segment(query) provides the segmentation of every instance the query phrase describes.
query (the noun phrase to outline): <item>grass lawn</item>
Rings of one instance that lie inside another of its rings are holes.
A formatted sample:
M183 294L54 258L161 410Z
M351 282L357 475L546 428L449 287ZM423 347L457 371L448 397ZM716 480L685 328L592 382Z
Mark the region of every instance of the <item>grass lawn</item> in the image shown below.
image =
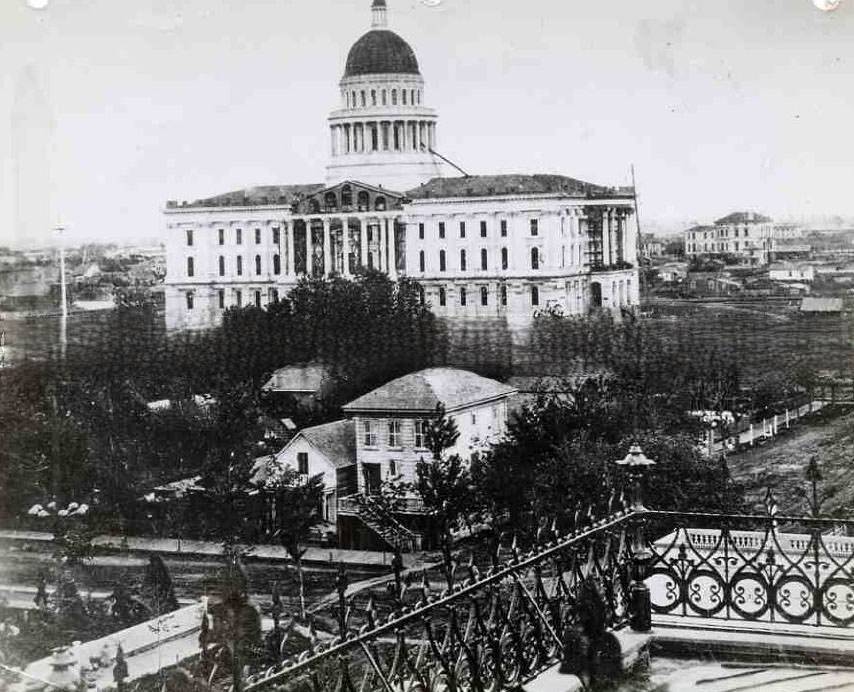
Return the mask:
M765 491L770 487L775 495L780 513L793 514L807 513L809 509L807 501L809 486L805 478L805 469L811 457L816 456L823 479L819 486L819 496L823 501L821 508L822 514L854 514L854 413L849 409L843 412L833 411L796 427L787 435L759 448L729 458L729 467L734 478L746 484L750 500L757 510L762 510Z

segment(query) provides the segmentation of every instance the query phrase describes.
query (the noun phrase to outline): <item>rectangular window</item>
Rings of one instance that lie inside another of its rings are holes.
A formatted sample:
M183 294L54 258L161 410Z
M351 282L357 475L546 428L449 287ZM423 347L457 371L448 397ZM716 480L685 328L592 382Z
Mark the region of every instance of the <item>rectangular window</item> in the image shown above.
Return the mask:
M236 289L235 292L235 303L237 307L241 307L242 305L242 292L240 289Z
M236 272L238 276L241 276L243 271L243 267L242 256L237 256L236 261Z
M218 244L220 245L224 245L225 243L225 233L224 229L218 229Z
M397 462L394 460L388 460L388 474L393 477L397 475Z
M414 447L417 449L424 449L426 446L426 440L427 422L422 420L416 420L414 424Z
M419 239L423 240L425 236L425 230L424 223L420 223L418 224L419 234Z
M186 233L186 240L187 246L193 246L193 231L191 230L187 230Z
M443 222L439 222L438 226L439 238L444 240L445 236L445 223Z
M261 244L261 229L255 229L255 244Z
M225 307L225 292L222 288L218 292L218 301L219 309L224 309Z
M373 421L363 421L363 444L367 447L373 447L377 446L377 441L376 432L373 426Z
M501 297L501 305L506 307L507 303L507 289L506 285L501 285L500 295Z
M467 302L467 297L466 288L462 287L460 289L460 305L462 306L466 306Z
M259 308L261 307L262 303L262 297L261 292L260 290L256 290L254 294L255 300L255 306Z
M539 291L537 286L531 286L531 302L532 306L539 306Z
M194 257L187 257L187 277L194 277Z
M398 420L388 420L388 447L401 447L401 422Z
M485 238L486 236L487 238L487 222L485 221L480 221L480 236Z
M502 219L500 222L500 233L501 237L506 237L507 235L507 220Z
M272 231L272 243L277 246L280 244L280 229L278 228L273 228Z
M236 236L235 240L237 245L241 245L242 243L242 229L237 228L239 229L236 229Z
M532 236L537 236L538 234L538 219L531 219L530 222L530 232Z
M466 228L465 221L459 221L460 238L465 238L466 236Z
M481 298L481 306L488 306L488 287L484 286L480 288Z
M193 310L194 306L194 295L191 291L186 294L186 304L187 310Z
M298 473L302 475L307 475L309 472L308 457L308 453L304 452L297 452L297 461Z
M439 305L443 307L447 306L446 305L446 290L444 287L440 287L439 290Z

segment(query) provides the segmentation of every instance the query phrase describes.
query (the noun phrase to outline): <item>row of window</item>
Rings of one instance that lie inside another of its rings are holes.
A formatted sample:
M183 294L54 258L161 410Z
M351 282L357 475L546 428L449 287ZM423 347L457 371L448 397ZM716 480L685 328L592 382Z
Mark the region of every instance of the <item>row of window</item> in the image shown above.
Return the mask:
M253 293L253 301L254 306L260 308L264 306L263 293L260 289L256 289ZM225 289L219 289L217 293L218 308L223 310L227 307L226 302L226 293ZM241 289L233 289L234 299L233 305L237 307L243 307L243 293ZM192 291L188 291L185 295L186 306L187 310L194 310L195 295ZM269 302L278 302L279 298L279 292L277 288L269 289Z
M538 219L529 219L530 236L538 236L538 232L539 228ZM480 237L485 238L488 236L488 228L487 221L481 220L479 224ZM438 224L438 237L443 240L446 236L446 223L441 220ZM507 220L501 218L500 223L500 237L506 237L508 227ZM459 238L466 238L466 221L459 221ZM425 237L425 225L423 222L418 224L419 239L423 240Z
M403 446L403 421L392 419L387 421L385 426L386 434L385 440L388 447L398 448ZM375 447L379 446L380 421L363 420L361 433L363 445L367 447ZM426 449L428 421L416 420L413 424L414 449Z
M272 243L277 246L280 242L280 228L273 228L271 235ZM194 246L194 232L191 228L185 231L186 237L186 242L187 246ZM243 244L243 229L237 228L235 231L235 244L239 245ZM255 244L262 244L262 229L254 229L254 238ZM218 245L225 245L225 229L218 229Z
M399 100L402 105L419 105L421 101L421 89L402 89L392 88L391 90L385 89L379 90L375 89L355 91L357 90L344 91L345 103L347 108L367 107L370 102L370 106L384 105L398 105Z
M542 252L539 248L533 247L530 252L530 268L533 270L538 270L543 259ZM480 269L484 271L488 270L489 265L488 256L488 251L485 247L480 250ZM439 271L444 273L447 269L447 259L446 250L443 249L439 251ZM502 270L507 270L509 265L509 252L507 247L501 248L501 266ZM467 271L467 254L465 249L459 250L459 271ZM426 271L426 254L424 250L419 250L419 269L422 273Z
M186 273L188 277L194 277L195 266L194 263L194 257L191 256L186 259ZM275 254L272 259L273 269L273 274L277 275L281 274L281 259L279 255ZM218 272L219 276L226 276L226 258L223 256L218 256ZM255 275L262 275L262 257L259 255L255 255L254 262ZM236 275L243 276L243 256L237 255L235 265Z
M531 306L539 306L539 288L535 285L531 285L529 294ZM498 296L499 304L504 308L507 304L507 285L501 284L498 291ZM489 291L487 286L481 286L479 292L480 304L483 306L489 306ZM439 287L438 294L439 307L446 307L448 299L448 290L444 287ZM468 302L468 290L465 286L458 289L459 306L467 306Z

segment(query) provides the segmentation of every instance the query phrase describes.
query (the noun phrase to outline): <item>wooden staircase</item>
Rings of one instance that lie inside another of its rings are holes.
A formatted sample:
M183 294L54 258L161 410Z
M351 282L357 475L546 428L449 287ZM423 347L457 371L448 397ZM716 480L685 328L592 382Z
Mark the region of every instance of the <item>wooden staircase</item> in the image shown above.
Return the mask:
M353 500L348 506L358 518L377 535L392 547L403 552L411 552L418 548L420 541L418 535L404 526L368 495L358 494L347 498Z

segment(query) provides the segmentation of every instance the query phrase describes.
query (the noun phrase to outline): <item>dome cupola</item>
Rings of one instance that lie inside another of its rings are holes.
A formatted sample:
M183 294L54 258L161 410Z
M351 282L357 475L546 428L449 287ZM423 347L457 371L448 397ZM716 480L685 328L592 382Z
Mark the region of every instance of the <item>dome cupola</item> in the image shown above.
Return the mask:
M345 68L344 78L372 74L420 74L418 63L414 51L406 41L394 32L387 29L386 4L385 0L373 0L372 9L372 29L359 38L349 51Z

